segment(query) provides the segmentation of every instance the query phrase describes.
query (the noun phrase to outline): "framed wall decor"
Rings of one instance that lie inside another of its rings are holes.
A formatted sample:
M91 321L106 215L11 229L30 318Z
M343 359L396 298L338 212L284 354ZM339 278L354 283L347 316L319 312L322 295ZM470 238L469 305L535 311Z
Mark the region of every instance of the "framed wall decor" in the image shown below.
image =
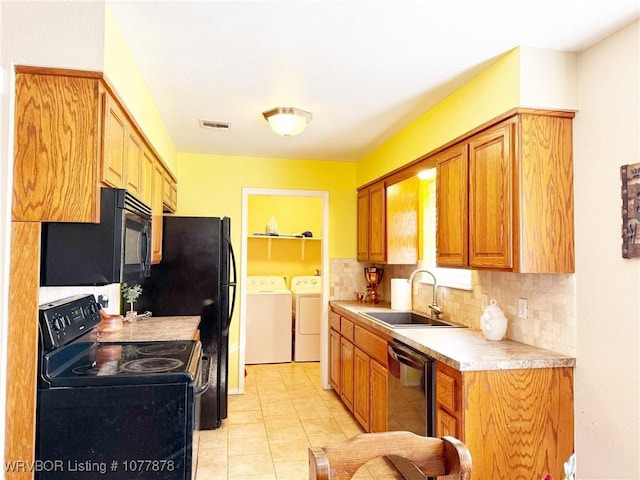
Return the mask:
M620 166L622 186L621 192L622 202L622 257L627 258L640 257L640 163L635 164Z

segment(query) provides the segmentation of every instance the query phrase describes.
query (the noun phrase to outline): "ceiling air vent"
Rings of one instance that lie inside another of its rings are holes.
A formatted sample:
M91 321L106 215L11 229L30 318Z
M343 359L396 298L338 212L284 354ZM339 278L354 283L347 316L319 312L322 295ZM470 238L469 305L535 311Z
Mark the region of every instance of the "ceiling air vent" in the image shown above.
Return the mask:
M200 127L205 128L217 130L227 130L230 128L230 124L227 122L212 121L204 120L200 120Z

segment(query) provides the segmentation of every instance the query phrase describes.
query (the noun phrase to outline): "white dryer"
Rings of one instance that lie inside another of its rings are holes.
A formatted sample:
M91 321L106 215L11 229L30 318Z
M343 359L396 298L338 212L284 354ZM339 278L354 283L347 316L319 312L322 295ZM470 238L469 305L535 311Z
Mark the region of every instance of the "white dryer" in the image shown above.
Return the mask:
M246 322L246 339L245 364L259 364L291 362L292 356L291 310L292 294L286 287L286 282L283 276L248 276L247 281Z
M322 276L300 276L292 278L291 282L294 341L294 360L299 362L312 361L320 361L320 336L322 307L321 303L322 281Z

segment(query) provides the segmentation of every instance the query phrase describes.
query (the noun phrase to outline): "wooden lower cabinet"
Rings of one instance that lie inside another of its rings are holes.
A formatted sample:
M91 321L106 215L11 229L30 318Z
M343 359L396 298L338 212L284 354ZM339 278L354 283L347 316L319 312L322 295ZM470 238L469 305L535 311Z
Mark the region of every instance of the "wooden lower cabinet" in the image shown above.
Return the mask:
M341 391L340 395L342 400L349 409L349 410L353 412L354 389L354 345L342 336L340 345L341 387Z
M339 395L341 395L341 387L340 352L340 333L332 328L330 331L330 382L335 392Z
M370 365L370 378L371 408L369 418L369 431L374 432L383 432L388 430L388 372L386 367L372 359Z
M370 357L359 348L355 348L354 361L354 397L353 414L365 430L369 431L370 397Z
M387 408L388 398L386 356L386 340L344 318L331 311L330 316L330 377L331 385L347 407L366 431L387 431Z
M436 372L436 399L437 407L436 436L454 435L465 443L471 452L473 464L473 479L515 478L530 479L540 479L549 473L554 478L563 478L563 464L574 450L573 389L573 371L572 367L459 372L437 361Z

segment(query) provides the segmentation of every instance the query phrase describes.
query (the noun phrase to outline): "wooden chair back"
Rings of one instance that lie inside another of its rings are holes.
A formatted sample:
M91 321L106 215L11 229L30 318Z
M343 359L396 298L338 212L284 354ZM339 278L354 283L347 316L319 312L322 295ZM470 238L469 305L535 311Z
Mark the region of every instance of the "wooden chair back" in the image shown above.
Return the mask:
M397 466L407 465L407 460L413 468L417 467L425 477L442 477L447 480L471 480L471 455L466 445L454 437L444 436L440 438L419 436L410 432L396 431L390 432L360 434L343 443L334 446L309 448L309 480L350 480L360 467L372 459L387 456Z

